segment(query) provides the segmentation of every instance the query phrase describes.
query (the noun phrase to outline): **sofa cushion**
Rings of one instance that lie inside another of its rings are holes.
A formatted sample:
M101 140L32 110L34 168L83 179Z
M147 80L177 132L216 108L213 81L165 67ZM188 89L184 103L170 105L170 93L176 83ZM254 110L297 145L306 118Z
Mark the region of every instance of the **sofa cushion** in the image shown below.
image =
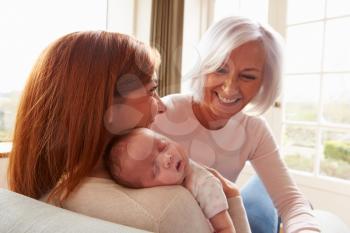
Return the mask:
M185 233L199 232L204 233L210 233L211 229L208 221L203 214L199 206L191 194L186 189L181 186L176 186L158 187L146 189L130 189L120 186L110 179L94 178L90 177L81 181L80 185L76 189L69 197L63 206L66 209L95 218L132 227L160 233L176 233L180 232ZM7 159L0 159L0 188L6 188L6 168L8 163ZM30 211L26 208L21 216L24 216L27 212L29 217ZM33 225L36 221L41 223L40 219L33 220ZM50 205L45 205L47 209L50 207L57 208ZM0 213L4 212L1 206Z
M350 229L339 217L332 213L331 212L317 209L313 211L313 212L315 216L320 224L321 225L322 233L349 233Z
M211 230L208 222L199 206L189 191L181 186L167 186L142 189L133 189L125 188L117 184L113 180L107 179L90 177L84 179L63 205L64 208L93 217L154 232L167 233L190 233L194 232L209 233Z
M0 232L14 232L19 233L30 232L61 233L59 232L90 233L94 232L109 233L121 232L130 233L137 233L146 232L146 231L135 229L117 224L79 214L60 208L55 207L51 205L42 202L4 189L0 189Z

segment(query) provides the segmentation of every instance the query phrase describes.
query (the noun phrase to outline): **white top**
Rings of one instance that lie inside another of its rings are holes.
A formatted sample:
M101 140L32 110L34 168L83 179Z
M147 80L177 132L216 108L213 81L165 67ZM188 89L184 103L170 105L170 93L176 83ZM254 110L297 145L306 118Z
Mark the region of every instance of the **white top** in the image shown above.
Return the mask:
M186 186L195 198L199 204L205 216L209 219L213 217L217 214L223 211L228 209L228 205L227 200L220 181L217 178L204 168L200 166L196 163L190 160L190 164L192 171L190 176L186 177Z
M200 163L216 169L223 175L234 182L243 168L246 161L250 161L252 165L263 182L274 203L282 219L284 226L284 232L289 233L304 230L319 232L319 226L313 215L308 202L298 189L288 173L288 169L281 159L276 143L268 126L264 119L260 117L249 116L241 112L234 115L223 128L216 130L210 130L202 126L196 118L192 110L191 99L191 95L177 94L164 97L163 100L167 107L167 111L163 114L158 115L152 129L165 135L181 144L187 151L191 159Z

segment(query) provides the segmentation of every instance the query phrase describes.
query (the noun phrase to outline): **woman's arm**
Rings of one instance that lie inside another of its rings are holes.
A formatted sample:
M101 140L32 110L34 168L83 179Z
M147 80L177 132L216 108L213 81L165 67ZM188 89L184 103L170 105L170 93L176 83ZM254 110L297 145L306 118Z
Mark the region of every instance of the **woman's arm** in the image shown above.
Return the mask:
M304 196L299 190L289 174L288 169L282 160L277 145L267 124L261 119L255 127L251 127L252 132L257 137L251 142L256 144L250 159L252 165L258 174L262 181L281 217L283 224L284 232L301 232L307 230L313 232L320 232L318 224L312 213L308 200Z
M228 211L229 215L231 218L234 226L236 230L236 232L243 233L251 233L251 231L247 217L244 207L243 202L241 198L238 186L221 175L219 172L212 168L206 167L206 169L219 179L223 187L223 190L226 196L228 203L229 207Z
M211 218L209 219L216 233L236 233L235 227L234 226L232 222L229 214L228 211L225 210L215 215Z

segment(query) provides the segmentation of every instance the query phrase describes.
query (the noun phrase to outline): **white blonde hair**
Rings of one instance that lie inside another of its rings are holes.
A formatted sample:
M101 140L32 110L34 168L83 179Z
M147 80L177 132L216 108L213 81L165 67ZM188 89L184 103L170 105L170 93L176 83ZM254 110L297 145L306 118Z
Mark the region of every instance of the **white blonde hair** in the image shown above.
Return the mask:
M191 80L191 87L195 101L199 101L203 100L204 94L204 86L207 74L214 72L227 60L232 50L250 41L258 40L262 42L266 55L266 61L264 67L263 80L259 92L245 109L246 112L257 114L262 114L272 105L279 94L281 85L282 63L282 37L270 27L259 23L247 18L234 16L225 18L212 25L206 32L201 39L198 45L198 50L199 56L196 64L191 71L183 77L187 80Z

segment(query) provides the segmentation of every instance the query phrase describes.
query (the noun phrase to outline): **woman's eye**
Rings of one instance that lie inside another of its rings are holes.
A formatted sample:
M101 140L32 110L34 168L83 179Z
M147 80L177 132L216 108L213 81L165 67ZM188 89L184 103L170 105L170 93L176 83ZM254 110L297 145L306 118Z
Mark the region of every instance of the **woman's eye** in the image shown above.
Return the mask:
M252 75L241 75L241 77L245 80L249 81L254 80L256 80L256 77Z
M216 73L223 74L224 74L228 73L228 69L224 67L219 67L216 71Z
M157 90L158 86L159 85L155 86L148 91L152 94L155 94Z

